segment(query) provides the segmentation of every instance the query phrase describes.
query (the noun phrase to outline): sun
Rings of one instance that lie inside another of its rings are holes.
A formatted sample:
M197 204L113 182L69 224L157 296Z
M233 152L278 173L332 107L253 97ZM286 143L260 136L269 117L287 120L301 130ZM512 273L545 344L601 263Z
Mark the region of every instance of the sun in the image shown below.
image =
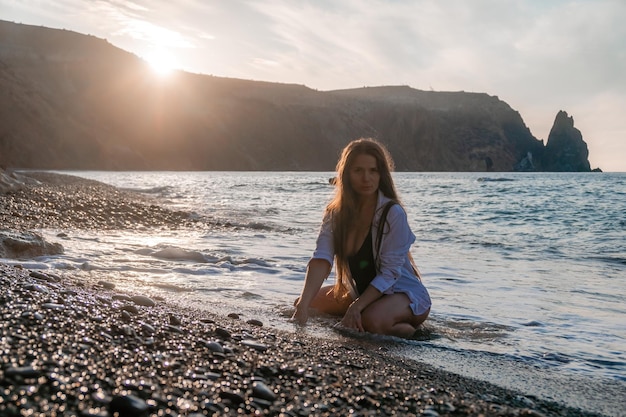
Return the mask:
M177 64L175 60L171 55L161 52L157 53L153 53L145 58L150 67L155 74L160 77L166 77L172 74L175 70Z

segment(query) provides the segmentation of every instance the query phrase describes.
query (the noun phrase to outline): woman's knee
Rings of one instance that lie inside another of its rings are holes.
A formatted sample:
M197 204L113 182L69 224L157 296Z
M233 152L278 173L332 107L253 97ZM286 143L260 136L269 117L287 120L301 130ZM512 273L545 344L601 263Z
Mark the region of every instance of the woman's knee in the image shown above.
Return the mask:
M367 309L362 312L361 316L361 320L364 330L370 333L383 334L387 334L393 323L389 321L385 316L380 314L374 310Z
M365 330L371 333L394 335L399 333L403 334L407 332L412 333L411 328L415 329L427 319L430 309L423 314L419 315L415 315L409 305L409 301L405 294L400 294L404 297L391 296L374 303L363 311L361 316L362 324ZM406 302L405 306L402 301ZM400 330L401 326L404 329Z
M411 320L410 323L411 324L415 327L417 327L423 323L428 317L430 312L430 307L425 313L418 315L413 315Z

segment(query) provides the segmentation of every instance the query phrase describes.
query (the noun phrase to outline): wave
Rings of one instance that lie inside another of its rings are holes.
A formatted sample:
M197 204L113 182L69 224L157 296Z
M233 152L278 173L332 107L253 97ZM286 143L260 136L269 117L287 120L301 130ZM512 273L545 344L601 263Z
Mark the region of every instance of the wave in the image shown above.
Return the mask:
M174 247L168 247L152 253L151 256L162 259L172 260L176 260L191 261L203 263L211 261L206 256L199 252L195 251L190 251Z
M261 270L265 273L275 274L281 272L274 268L274 262L263 258L249 257L241 259L236 259L231 255L226 255L220 256L205 254L199 251L183 249L175 246L166 246L160 249L142 248L134 251L135 254L152 257L164 260L188 262L206 264L212 264L223 267L226 266L231 269L248 270ZM196 271L195 275L202 275L205 273ZM178 267L177 270L182 270Z
M146 194L152 194L165 195L175 188L171 186L155 186L157 187L143 188L123 187L120 189L127 191Z
M510 182L515 181L514 179L510 178L498 177L494 178L486 177L479 177L477 180L477 181L482 182Z
M222 221L217 220L213 222L215 226L227 227L229 228L268 232L285 233L291 234L296 233L302 230L294 227L288 227L276 225L269 223L264 223L256 221L244 222L237 222L228 220Z
M596 260L612 264L617 264L626 265L626 258L618 256L591 256L593 257L589 257L589 259Z
M178 285L166 283L151 283L150 286L168 291L179 293L182 292L189 292L193 291L192 289L183 287Z

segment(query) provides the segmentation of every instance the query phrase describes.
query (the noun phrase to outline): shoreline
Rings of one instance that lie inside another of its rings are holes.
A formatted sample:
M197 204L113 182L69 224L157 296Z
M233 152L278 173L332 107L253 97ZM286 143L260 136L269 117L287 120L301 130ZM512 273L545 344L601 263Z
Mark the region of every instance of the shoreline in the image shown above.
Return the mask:
M173 415L230 415L245 414L298 416L303 415L437 415L501 415L588 416L601 415L552 402L438 369L430 365L389 355L384 347L361 339L348 343L318 338L305 333L276 330L228 311L218 314L181 307L161 299L147 300L136 294L122 294L106 282L90 282L17 268L0 263L0 309L2 316L0 347L3 352L0 367L0 415L18 415L25 409L48 415L58 414L91 416L126 415L163 415L168 408ZM28 173L41 182L1 196L0 217L5 230L20 231L55 226L60 228L129 227L186 227L193 223L184 213L172 212L151 200L96 182L58 174Z
M0 393L0 415L19 415L20 410L103 416L119 411L124 415L156 415L157 411L169 409L181 415L196 413L282 415L347 415L352 409L359 415L525 415L548 415L590 416L594 414L533 398L480 381L445 372L419 362L388 356L384 348L373 349L366 341L358 340L348 345L303 334L278 331L253 320L245 321L232 312L226 317L207 312L185 309L137 295L119 293L106 282L91 284L0 264L2 325L0 379L4 392Z

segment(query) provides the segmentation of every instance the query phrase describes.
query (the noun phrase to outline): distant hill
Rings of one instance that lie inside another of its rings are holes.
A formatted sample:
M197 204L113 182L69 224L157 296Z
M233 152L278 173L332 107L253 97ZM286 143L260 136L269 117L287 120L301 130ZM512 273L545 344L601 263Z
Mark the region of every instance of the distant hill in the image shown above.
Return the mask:
M404 86L377 87L321 92L299 85L261 82L179 72L164 81L158 79L141 59L98 38L73 32L0 21L0 164L7 167L47 169L170 170L333 170L339 151L348 141L360 137L375 137L387 145L400 171L507 171L518 170L561 171L566 170L589 171L587 146L566 113L560 119L558 139L545 145L531 134L518 112L496 97L481 93L421 91Z

